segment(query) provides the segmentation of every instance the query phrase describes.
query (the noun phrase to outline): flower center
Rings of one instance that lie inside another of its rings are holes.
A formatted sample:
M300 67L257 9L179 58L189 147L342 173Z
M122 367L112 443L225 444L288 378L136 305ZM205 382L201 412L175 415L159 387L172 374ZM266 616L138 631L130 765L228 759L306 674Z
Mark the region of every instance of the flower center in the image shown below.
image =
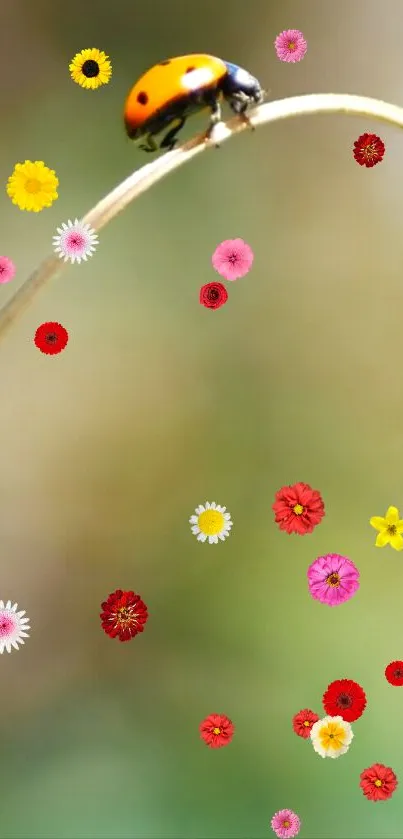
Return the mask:
M398 668L393 673L394 677L398 679L401 679L403 676L403 670Z
M40 191L41 187L40 181L39 180L34 178L31 178L26 180L25 187L25 191L31 194L36 194Z
M120 607L117 611L117 622L122 626L136 625L137 619L137 614L128 607Z
M81 69L84 76L88 78L93 78L98 76L100 71L99 64L94 60L86 60L83 64Z
M295 42L293 41L289 41L288 44L288 48L291 50L295 50L296 46Z
M213 734L217 735L221 734L221 729L219 727L215 727L213 730Z
M208 294L209 299L214 301L218 299L220 295L218 289L214 287L209 289Z
M293 512L297 515L301 515L303 512L304 508L300 504L296 504L293 508Z
M376 787L378 787L378 788L382 786L382 780L378 779L376 781L375 779L375 783L374 781Z
M338 587L340 584L340 578L338 574L339 573L334 572L327 577L326 582L329 586L334 587Z
M231 253L228 257L228 261L232 264L234 265L238 260L238 255L234 252L235 253Z
M309 727L310 726L310 722L307 720L305 720L303 724L305 727Z
M70 248L75 249L79 249L83 247L85 243L85 241L83 237L80 233L72 233L68 238L68 239L67 243Z
M393 536L394 535L396 535L397 529L395 524L388 524L387 529L388 533Z
M14 629L14 623L12 619L8 616L3 614L0 618L0 637L2 638L6 637L12 633Z
M200 531L206 535L218 535L223 529L225 521L222 513L216 510L210 509L200 514L198 520Z
M283 828L289 828L290 826L290 821L288 819L284 819L282 824Z
M56 333L47 333L45 339L46 342L50 344L52 344L56 343L58 339Z
M353 703L352 697L350 695L346 694L340 694L338 698L337 699L337 704L339 707L346 708L350 707Z

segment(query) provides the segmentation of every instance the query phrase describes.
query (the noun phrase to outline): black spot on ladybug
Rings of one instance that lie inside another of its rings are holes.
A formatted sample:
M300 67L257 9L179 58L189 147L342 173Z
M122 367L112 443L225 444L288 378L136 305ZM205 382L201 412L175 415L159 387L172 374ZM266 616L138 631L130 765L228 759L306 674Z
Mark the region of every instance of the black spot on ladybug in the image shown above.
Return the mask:
M137 99L138 103L142 105L146 105L148 102L149 98L146 92L142 91L138 94Z
M189 67L188 67L185 72L188 73L193 72L196 68L193 66Z

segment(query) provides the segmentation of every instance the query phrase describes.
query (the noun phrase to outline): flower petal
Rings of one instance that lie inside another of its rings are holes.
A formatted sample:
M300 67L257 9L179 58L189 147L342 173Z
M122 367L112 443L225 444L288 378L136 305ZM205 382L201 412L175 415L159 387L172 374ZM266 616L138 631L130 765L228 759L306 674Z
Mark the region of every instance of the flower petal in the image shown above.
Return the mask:
M381 517L377 516L371 517L370 524L370 525L374 528L378 530L383 530L387 528L387 522L386 518Z
M378 547L383 547L388 544L391 540L391 534L386 530L382 530L378 535L376 539L375 545Z
M393 506L390 506L387 511L386 516L387 522L388 520L388 524L396 524L399 519L399 512L397 508Z

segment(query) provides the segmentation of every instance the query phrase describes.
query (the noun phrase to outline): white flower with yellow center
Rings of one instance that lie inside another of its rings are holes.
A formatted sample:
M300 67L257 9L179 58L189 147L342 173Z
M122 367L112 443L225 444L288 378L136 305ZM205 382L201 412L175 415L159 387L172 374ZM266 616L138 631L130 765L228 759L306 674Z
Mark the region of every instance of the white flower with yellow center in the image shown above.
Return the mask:
M310 735L314 749L322 758L328 757L336 758L347 752L354 736L351 725L340 716L327 716L313 724Z
M197 536L197 541L204 542L208 541L211 544L217 544L219 540L223 541L230 535L230 531L233 525L230 515L226 510L226 508L219 505L214 502L210 503L207 501L205 505L199 505L195 511L196 515L192 515L189 520L191 527L192 533Z

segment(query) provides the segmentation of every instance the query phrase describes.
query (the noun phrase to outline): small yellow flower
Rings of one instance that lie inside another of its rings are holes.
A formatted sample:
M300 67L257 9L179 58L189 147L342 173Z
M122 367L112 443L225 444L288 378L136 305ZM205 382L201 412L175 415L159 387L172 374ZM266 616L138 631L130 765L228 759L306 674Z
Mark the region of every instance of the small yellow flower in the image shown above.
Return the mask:
M94 48L85 49L75 55L69 66L71 77L77 84L86 89L94 90L103 85L109 83L112 73L112 67L109 58L104 52Z
M54 170L49 169L42 161L31 161L27 160L23 163L17 163L11 176L9 177L6 189L8 195L14 203L22 210L37 212L41 211L44 207L50 207L58 197L57 189L59 182Z
M375 516L370 519L370 525L379 531L375 543L377 547L382 547L389 544L396 550L403 550L403 520L399 520L399 510L391 505L388 509L384 518L383 517Z

